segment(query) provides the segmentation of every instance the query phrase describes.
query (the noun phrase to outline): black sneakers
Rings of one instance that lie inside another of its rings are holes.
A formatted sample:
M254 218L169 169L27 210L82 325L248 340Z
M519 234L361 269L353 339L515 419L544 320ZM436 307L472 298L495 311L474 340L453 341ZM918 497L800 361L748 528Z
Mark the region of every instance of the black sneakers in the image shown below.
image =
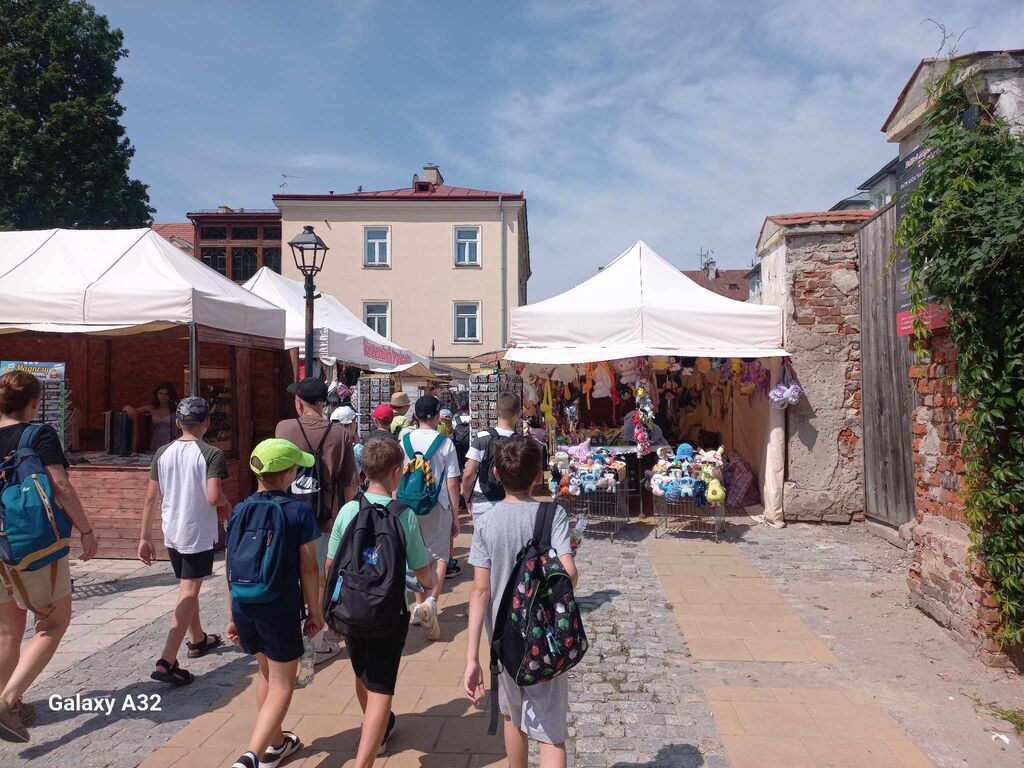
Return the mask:
M389 717L389 721L383 737L381 745L378 752L378 755L384 754L387 750L388 742L394 732L396 725L396 715L392 712Z

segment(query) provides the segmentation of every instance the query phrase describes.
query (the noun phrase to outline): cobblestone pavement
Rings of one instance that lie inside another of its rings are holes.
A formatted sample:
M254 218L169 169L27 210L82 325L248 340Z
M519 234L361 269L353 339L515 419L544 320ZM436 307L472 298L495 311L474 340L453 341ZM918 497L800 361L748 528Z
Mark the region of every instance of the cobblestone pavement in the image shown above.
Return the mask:
M586 627L592 647L570 683L570 733L575 747L575 764L580 768L685 768L729 766L705 696L701 690L687 650L641 539L650 529L634 526L612 540L602 537L588 537L580 551L581 582L576 594L586 613Z

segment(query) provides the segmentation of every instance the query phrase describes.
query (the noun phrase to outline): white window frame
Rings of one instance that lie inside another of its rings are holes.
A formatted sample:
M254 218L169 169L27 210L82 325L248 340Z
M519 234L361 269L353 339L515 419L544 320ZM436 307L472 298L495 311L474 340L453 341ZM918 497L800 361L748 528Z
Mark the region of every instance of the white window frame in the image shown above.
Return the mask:
M482 266L482 227L479 225L455 225L453 228L453 263L456 268L478 268ZM461 240L459 237L459 230L476 230L476 236L475 242L477 246L476 261L463 263L459 261L459 245L463 242L474 242L469 240Z
M482 302L477 300L457 300L453 302L453 343L460 344L478 344L482 342ZM458 327L460 317L469 317L466 315L460 315L458 309L460 305L476 305L476 338L459 338Z
M392 243L391 238L391 229L390 225L367 225L363 227L364 238L363 236L362 258L363 268L389 268L391 264ZM367 255L367 246L371 241L377 244L374 249L375 256L379 258L380 252L379 244L383 242L386 250L384 262L377 261L369 262ZM378 239L369 240L369 232L377 230L382 230L386 231L386 238L382 241Z
M391 301L386 299L378 299L374 300L363 300L363 323L379 334L379 330L368 322L369 318L367 312L368 305L383 305L386 307L385 320L387 333L381 335L390 340L391 338L392 324ZM375 319L381 316L378 314L374 314Z

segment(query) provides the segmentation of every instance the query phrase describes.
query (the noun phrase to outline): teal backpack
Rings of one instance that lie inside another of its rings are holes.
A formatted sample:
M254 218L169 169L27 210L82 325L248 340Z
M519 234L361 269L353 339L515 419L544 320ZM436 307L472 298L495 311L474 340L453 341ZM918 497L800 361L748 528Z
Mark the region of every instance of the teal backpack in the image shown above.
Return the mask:
M279 499L256 494L237 505L229 521L226 540L227 560L227 579L231 596L240 603L263 604L276 601L287 586L284 581L286 536L285 527L285 514Z
M441 486L434 474L429 462L432 457L448 438L439 434L424 453L414 452L408 432L401 440L408 462L404 467L403 474L396 496L397 500L411 509L418 516L428 515L437 504Z

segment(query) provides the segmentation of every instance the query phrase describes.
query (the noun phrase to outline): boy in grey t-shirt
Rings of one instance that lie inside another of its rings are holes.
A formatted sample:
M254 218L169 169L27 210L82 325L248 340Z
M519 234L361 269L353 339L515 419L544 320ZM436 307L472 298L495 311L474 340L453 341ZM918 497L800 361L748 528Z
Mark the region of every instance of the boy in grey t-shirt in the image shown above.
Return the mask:
M529 495L542 470L542 451L532 438L512 436L495 446L495 466L506 492L505 499L496 503L486 515L476 517L469 562L474 568L474 581L469 610L469 642L464 683L467 697L479 707L485 696L483 674L479 660L480 639L485 623L491 636L501 596L514 569L517 555L532 537L539 503ZM510 768L527 768L528 739L539 742L542 768L566 768L565 740L567 736L568 680L565 675L527 687L520 687L503 671L499 679L499 706L504 719L504 739ZM558 507L552 525L551 544L574 584L578 576L570 544L568 517L564 509Z

